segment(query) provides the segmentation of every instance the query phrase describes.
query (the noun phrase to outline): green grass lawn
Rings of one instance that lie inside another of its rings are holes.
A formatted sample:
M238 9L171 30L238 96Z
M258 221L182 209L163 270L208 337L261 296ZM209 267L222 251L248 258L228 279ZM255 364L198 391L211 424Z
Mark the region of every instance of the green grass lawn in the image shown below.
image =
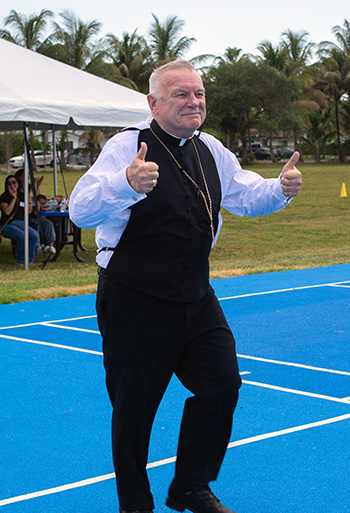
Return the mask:
M303 189L284 211L257 218L237 218L223 210L224 223L218 243L210 258L211 266L211 278L217 278L264 272L313 267L345 263L350 262L350 164L325 163L321 164L308 163L298 166L303 174ZM92 293L96 291L97 277L97 268L95 263L79 263L74 257L72 247L68 246L62 250L56 262L47 264L43 271L39 260L29 271L15 267L9 240L3 239L0 248L0 261L1 283L0 303L6 303ZM278 176L281 170L281 164L254 165L250 168L268 178ZM48 170L37 171L36 176L45 175L40 191L49 197L53 195L53 172ZM64 175L67 189L69 194L83 171L69 170ZM95 248L93 230L82 230L82 237L84 245L89 248ZM58 194L65 194L61 173L58 177ZM6 174L3 169L0 173L0 191L4 190ZM346 184L349 197L340 197L342 183Z

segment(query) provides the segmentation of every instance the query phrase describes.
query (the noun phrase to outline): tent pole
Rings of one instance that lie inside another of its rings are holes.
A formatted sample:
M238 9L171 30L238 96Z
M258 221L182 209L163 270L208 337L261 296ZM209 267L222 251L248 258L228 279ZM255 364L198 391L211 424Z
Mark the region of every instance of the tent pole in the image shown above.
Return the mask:
M53 152L52 150L53 156L53 160L54 180L54 196L57 196L58 192L57 189L57 149L55 131L55 125L52 124L52 134Z
M24 128L25 134L24 141L25 139L24 148L24 266L25 270L29 271L29 193L28 188L29 184L28 175L29 164L28 159L29 152L28 143L28 127L24 122Z

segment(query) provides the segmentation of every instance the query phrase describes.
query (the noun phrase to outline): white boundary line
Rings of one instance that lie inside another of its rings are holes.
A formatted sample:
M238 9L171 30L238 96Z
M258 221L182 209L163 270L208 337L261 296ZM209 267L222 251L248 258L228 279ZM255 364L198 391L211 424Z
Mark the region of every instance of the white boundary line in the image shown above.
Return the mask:
M331 418L316 422L298 426L278 431L268 433L233 442L228 444L228 448L231 448L263 440L297 432L334 423L350 419L350 414L346 414L341 416Z
M1 500L0 507L10 504L44 496L94 484L107 480L115 478L115 473L110 473L104 475L52 488ZM268 439L293 433L342 421L350 419L350 414L348 414L316 422L268 433L232 442L228 444L228 449L249 444ZM154 468L172 463L176 461L176 457L169 458L150 463L147 465L147 469Z
M254 360L263 362L300 368L321 372L330 373L340 375L350 376L350 372L336 370L316 367L307 365L289 362L280 361L276 360L250 356L249 355L237 354L239 358ZM59 348L74 351L86 353L99 355L99 356L104 354L101 352L70 346L52 343L12 336L8 335L0 334L0 338L23 342L40 345ZM99 334L99 332L91 330L85 330L77 328L72 328L74 330L82 331L86 331L90 333ZM64 327L66 330L71 328ZM61 326L57 326L57 328L61 328Z
M11 329L27 327L41 325L47 325L51 323L66 322L85 319L94 318L98 317L95 313L94 315L77 317L72 318L60 319L49 321L41 321L33 323L29 323L25 324L17 325L6 326L0 327L0 330Z
M102 354L104 353L91 350L85 349L69 346L58 344L45 342L34 340L17 337L16 337L5 335L0 334L0 338L24 342L34 344L53 347L62 349L66 349L72 351L80 352L85 353L97 355L104 355Z
M293 291L309 289L325 287L334 287L349 283L350 285L350 281L346 281L342 282L329 283L314 285L305 286L299 287L295 287L283 289L279 289L270 291L266 291L253 293L239 295L235 296L231 296L220 298L218 299L221 301L240 298L256 296L272 294L284 292L288 292Z
M266 363L270 363L294 367L317 371L319 372L332 373L342 375L350 376L350 372L334 370L330 369L322 368L301 364L281 361L259 357L255 357L247 355L237 354L237 357L264 362Z
M46 326L74 331L77 331L89 333L96 334L100 335L100 331L96 330L92 330L81 328L67 326L56 324L55 325L53 320L50 324L50 322L43 322L39 324Z
M265 383L243 380L243 384L248 384L253 386L257 386L263 388L290 393L303 396L316 398L344 404L349 404L348 398L340 398L318 394L313 393L311 392L307 392L299 390L282 387L275 385L265 384Z

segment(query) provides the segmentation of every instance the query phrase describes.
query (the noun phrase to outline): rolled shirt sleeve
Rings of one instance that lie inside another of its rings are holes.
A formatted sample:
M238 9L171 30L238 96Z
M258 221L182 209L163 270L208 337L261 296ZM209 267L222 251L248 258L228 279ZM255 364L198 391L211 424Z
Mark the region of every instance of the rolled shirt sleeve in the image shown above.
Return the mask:
M137 133L127 133L118 135L108 141L96 162L92 166L77 183L70 197L69 210L72 221L81 228L93 228L117 218L121 213L137 202L145 198L146 194L139 194L129 185L126 175L126 170L133 160L137 153ZM128 140L128 145L124 146L125 141Z
M259 215L264 215L281 210L285 207L289 200L283 195L280 182L280 178L265 179L253 171L243 170L235 155L214 138L206 133L201 136L210 149L216 162L221 182L222 196L222 206L236 216L246 216L255 217Z

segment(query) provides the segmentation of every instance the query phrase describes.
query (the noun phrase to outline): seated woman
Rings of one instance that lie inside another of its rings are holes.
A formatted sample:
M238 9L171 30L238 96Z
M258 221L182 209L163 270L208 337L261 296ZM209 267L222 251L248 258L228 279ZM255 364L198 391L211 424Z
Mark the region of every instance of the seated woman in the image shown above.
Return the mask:
M19 183L15 176L9 175L5 181L5 191L0 197L1 218L0 223L0 227L3 236L16 241L16 265L24 265L24 194L20 192ZM29 264L34 262L35 251L39 238L38 231L29 226L28 228L29 234ZM32 192L29 190L29 214L32 210Z

